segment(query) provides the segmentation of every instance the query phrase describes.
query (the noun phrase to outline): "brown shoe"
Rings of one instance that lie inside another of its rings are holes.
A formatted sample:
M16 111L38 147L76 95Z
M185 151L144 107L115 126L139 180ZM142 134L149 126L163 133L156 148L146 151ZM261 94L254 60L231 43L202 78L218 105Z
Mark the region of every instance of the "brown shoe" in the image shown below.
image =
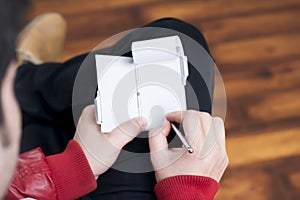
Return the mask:
M37 17L29 23L19 35L16 48L17 58L18 63L21 64L27 61L31 62L35 64L40 64L46 62L56 62L62 51L66 35L66 22L64 18L60 14L54 13L49 13Z

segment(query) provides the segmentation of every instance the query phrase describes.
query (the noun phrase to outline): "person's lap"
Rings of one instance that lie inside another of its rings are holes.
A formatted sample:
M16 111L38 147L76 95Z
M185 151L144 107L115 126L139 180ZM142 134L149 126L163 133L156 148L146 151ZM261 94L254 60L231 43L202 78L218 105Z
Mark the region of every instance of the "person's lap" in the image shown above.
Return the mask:
M84 60L90 56L92 58L94 53L101 53L131 56L130 50L132 41L166 36L175 33L167 31L156 31L149 33L149 29L134 31L126 36L113 47L95 52L90 55L86 54L73 58L64 63L47 63L37 66L30 63L25 64L19 68L16 79L15 86L17 98L21 106L23 118L23 129L21 145L21 153L39 146L42 148L46 155L56 154L64 150L68 141L72 139L75 132L75 127L72 112L72 93L77 73ZM154 172L142 173L128 173L119 171L114 169L111 169L98 178L98 189L84 198L115 199L119 198L124 199L156 199L153 190L155 183ZM209 77L212 87L208 86L195 67L189 64L190 73L188 80L196 94L198 101L200 111L211 112L211 101L213 86L213 76ZM170 29L185 34L193 39L209 52L207 45L203 36L196 28L184 22L174 19L166 18L150 23L145 27L158 27ZM134 140L125 147L126 151L139 152L147 152L149 151L147 138L139 138ZM206 60L201 67L208 68L212 76L213 72L213 64ZM189 106L189 98L188 100L188 109L195 109L193 106ZM90 61L95 69L94 61ZM174 138L174 133L169 137Z

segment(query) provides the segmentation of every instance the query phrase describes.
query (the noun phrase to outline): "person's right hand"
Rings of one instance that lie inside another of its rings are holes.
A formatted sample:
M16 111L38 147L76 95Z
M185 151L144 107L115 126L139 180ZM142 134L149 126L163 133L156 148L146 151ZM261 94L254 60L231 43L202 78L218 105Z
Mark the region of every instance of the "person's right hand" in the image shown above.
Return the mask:
M76 133L73 139L78 142L82 149L96 178L110 168L116 160L122 148L139 134L143 131L146 126L147 122L144 118L135 118L124 123L109 133L105 134L100 131L100 127L96 124L95 113L95 106L93 105L85 108L83 111L78 123Z
M207 113L189 110L190 111L174 112L167 115L167 122L160 128L149 131L149 140L151 160L154 168L157 182L170 177L182 175L192 175L209 177L219 182L228 164L228 158L225 145L225 133L223 119L212 117ZM170 122L182 123L186 138L195 151L191 154L184 148L175 148L169 149L168 146L167 137L171 129Z

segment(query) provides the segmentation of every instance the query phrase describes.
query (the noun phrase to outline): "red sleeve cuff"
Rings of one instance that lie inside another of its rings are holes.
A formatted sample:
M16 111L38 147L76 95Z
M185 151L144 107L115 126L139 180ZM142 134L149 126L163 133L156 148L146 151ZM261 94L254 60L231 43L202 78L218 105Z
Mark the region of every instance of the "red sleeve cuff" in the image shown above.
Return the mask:
M178 199L185 200L198 199L209 200L213 199L219 188L219 184L213 179L208 177L196 176L189 176L176 176L165 179L158 183L155 187L155 192L159 200L171 200Z
M75 199L85 195L96 189L97 185L95 178L89 165L84 153L79 145L75 140L71 140L68 144L64 152L54 155L46 157L49 166L52 172L52 178L55 185L56 190L58 199L65 199L63 200L71 199Z

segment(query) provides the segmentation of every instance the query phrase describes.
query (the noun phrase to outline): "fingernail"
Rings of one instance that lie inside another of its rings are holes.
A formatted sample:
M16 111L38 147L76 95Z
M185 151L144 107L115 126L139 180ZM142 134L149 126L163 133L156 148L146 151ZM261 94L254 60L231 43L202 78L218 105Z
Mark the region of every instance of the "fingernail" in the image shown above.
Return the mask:
M140 127L140 128L144 129L147 125L147 119L143 117L140 117L137 122Z

